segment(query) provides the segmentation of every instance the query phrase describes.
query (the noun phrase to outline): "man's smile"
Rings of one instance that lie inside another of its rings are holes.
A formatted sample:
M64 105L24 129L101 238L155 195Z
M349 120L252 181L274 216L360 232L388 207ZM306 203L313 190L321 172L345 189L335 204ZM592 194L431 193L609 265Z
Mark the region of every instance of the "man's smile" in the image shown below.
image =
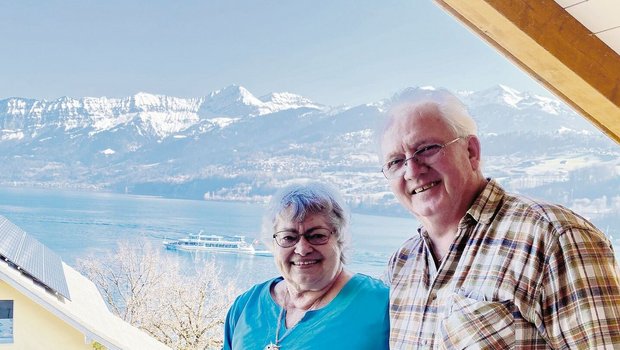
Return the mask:
M411 192L412 195L418 194L427 190L435 186L441 182L439 181L435 181L426 185L416 188L414 188Z

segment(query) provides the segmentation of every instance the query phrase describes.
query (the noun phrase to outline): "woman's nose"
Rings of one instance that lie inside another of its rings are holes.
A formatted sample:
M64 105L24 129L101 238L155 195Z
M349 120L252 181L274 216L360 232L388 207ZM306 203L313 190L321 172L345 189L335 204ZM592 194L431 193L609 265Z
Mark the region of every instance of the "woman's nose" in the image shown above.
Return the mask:
M314 250L314 248L303 235L299 238L301 239L296 243L294 252L302 256L306 255Z

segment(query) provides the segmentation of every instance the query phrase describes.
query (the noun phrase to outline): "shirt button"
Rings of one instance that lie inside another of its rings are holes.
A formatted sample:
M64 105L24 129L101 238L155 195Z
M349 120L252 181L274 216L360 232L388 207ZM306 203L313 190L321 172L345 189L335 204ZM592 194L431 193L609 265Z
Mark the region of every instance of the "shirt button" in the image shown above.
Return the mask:
M432 300L430 301L435 301L437 299L437 295L436 294L432 294L430 298Z

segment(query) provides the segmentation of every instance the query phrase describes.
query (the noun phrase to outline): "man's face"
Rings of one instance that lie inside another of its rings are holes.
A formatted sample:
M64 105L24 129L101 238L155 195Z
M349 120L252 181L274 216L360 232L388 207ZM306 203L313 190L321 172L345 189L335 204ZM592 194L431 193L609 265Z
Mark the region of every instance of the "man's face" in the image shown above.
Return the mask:
M476 151L469 148L472 137L465 137L441 149L436 160L431 164L418 163L412 159L406 162L404 175L388 180L393 192L402 205L420 219L437 220L448 222L458 221L463 217L471 202L471 194L475 189L475 171L478 165L478 155ZM384 162L400 158L409 158L420 148L433 144L438 144L442 145L454 140L457 136L440 117L435 105L425 105L403 117L394 120L383 136L381 147Z

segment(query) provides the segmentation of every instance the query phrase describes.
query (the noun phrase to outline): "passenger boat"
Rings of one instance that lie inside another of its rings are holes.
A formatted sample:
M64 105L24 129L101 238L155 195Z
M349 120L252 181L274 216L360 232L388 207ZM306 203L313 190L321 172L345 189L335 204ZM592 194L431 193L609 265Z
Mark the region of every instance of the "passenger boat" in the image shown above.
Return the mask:
M249 243L245 241L245 236L235 235L236 236L208 235L202 232L194 233L185 238L181 238L177 240L164 240L163 244L167 249L172 250L195 251L202 251L224 253L233 253L246 254L258 256L272 256L271 252L265 249L258 249L258 242Z

